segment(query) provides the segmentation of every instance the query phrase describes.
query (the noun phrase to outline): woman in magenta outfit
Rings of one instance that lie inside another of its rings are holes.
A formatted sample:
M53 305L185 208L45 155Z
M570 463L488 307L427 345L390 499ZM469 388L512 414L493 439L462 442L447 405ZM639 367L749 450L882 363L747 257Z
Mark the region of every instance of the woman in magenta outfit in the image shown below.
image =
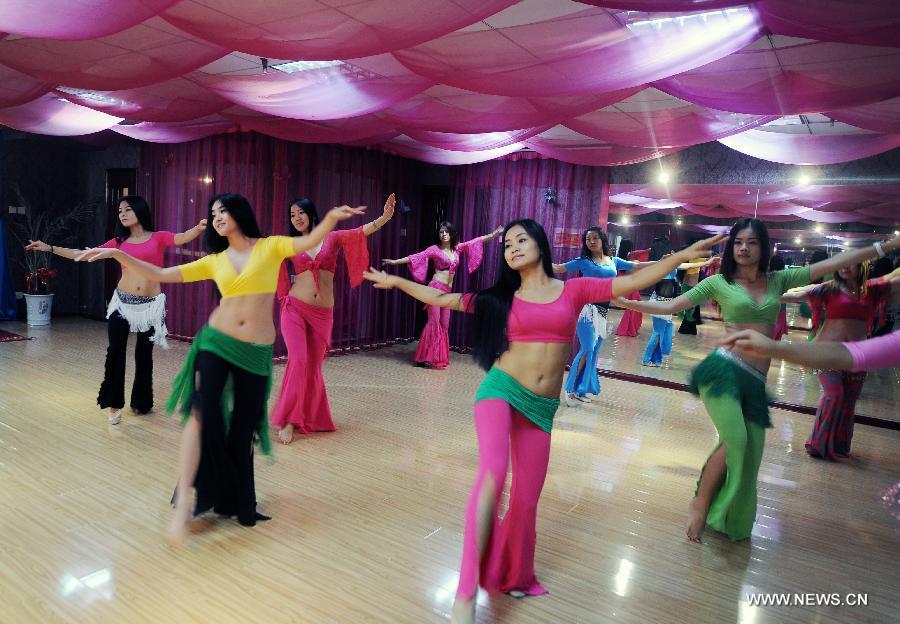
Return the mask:
M394 215L395 197L392 193L385 202L383 214L376 219L357 228L331 231L319 246L287 259L281 268L276 296L281 304L281 331L288 350L288 359L277 406L270 418L270 424L278 433L279 441L287 445L291 442L295 431L303 433L335 431L322 373L323 363L330 345L333 323L334 293L333 283L339 252L343 253L351 286L358 286L363 280L363 272L370 265L366 238L383 227ZM306 236L320 222L316 208L308 198L294 200L290 207L290 236ZM288 264L293 270L293 280L288 273Z
M438 231L439 244L433 245L422 251L400 259L384 259L382 264L389 265L409 264L411 274L415 280L424 284L427 274L429 260L434 263L435 272L429 286L447 293L451 292L454 277L459 265L460 255L464 253L468 256L468 272L472 272L480 266L483 255L483 242L502 233L502 228L497 229L489 234L459 243L456 228L449 222L445 221L440 224ZM449 365L449 327L450 309L431 305L425 305L428 319L421 336L414 360L416 366L438 369L446 369Z
M611 278L577 278L562 282L553 277L550 245L543 227L529 218L511 222L505 229L498 278L493 287L465 295L445 292L372 269L364 275L380 289L396 288L426 304L472 313L473 356L477 364L488 372L475 395L474 418L478 442L478 468L466 509L459 583L451 616L452 624L472 624L475 620L475 597L479 585L491 592L506 592L520 597L547 593L534 572L538 504L548 469L551 433L575 327L583 307L588 303L608 300L651 285L682 262L724 240L722 236L702 241L630 276ZM512 474L507 512L500 521L500 503L510 465Z

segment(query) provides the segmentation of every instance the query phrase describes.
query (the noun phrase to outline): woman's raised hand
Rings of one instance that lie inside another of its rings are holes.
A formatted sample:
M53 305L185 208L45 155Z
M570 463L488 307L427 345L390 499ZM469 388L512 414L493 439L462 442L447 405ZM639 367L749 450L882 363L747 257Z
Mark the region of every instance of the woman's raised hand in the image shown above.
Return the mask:
M720 244L728 238L727 234L722 233L709 238L698 241L689 246L683 251L689 258L705 256L709 255L709 250L716 245Z
M51 250L51 246L39 240L35 241L29 240L29 243L24 247L25 251L50 252Z
M342 205L331 210L325 215L325 219L330 219L336 222L342 221L365 213L366 206L359 206L355 208L352 208L346 205Z
M395 208L396 200L395 194L391 193L388 197L384 205L383 214L385 221L389 220L393 217Z
M363 277L367 280L373 282L374 288L385 289L390 289L394 287L393 280L395 277L383 271L377 270L371 266L368 271L363 272Z
M97 260L113 258L117 249L113 248L87 248L73 259L77 262L84 261L89 262L93 262Z

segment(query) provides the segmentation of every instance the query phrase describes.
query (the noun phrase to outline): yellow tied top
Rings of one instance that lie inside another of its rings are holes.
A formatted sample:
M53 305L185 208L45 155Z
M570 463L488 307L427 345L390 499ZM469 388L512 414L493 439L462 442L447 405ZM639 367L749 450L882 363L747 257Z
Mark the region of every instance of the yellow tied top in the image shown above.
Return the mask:
M210 254L193 262L180 265L179 269L184 283L210 279L214 280L223 298L265 293L275 293L277 284L279 269L284 259L294 255L292 238L287 236L272 236L256 240L244 269L239 274L225 252Z

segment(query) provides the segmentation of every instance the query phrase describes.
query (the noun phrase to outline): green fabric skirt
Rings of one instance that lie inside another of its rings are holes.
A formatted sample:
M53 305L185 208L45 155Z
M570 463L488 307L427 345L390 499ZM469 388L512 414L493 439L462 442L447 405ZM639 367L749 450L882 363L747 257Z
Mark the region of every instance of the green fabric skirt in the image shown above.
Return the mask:
M505 401L545 432L550 433L552 429L553 420L560 403L559 399L540 396L532 392L523 386L509 374L495 366L490 369L478 390L476 394L475 402L486 399L501 399Z
M757 370L725 349L720 348L709 354L690 374L689 389L694 395L701 396L701 388L706 387L705 394L713 396L728 395L740 403L745 418L766 428L772 427L769 411L769 396L766 389L765 377Z
M736 541L751 537L757 509L757 478L765 444L765 431L770 425L764 375L729 352L720 349L710 354L691 374L691 391L700 396L717 431L719 440L709 457L725 446L726 479L712 497L707 517L707 525ZM698 479L696 495L701 484Z
M200 351L208 351L236 366L256 375L265 376L268 380L265 397L264 414L267 414L267 406L272 384L273 366L273 345L250 343L238 340L205 324L194 338L183 367L173 383L173 390L166 404L166 409L170 414L177 409L181 412L183 423L189 418L195 392L195 378L196 358ZM223 395L222 405L226 435L231 422L233 403L233 381L229 379ZM263 417L256 431L261 451L269 456L272 450L268 430L268 419Z

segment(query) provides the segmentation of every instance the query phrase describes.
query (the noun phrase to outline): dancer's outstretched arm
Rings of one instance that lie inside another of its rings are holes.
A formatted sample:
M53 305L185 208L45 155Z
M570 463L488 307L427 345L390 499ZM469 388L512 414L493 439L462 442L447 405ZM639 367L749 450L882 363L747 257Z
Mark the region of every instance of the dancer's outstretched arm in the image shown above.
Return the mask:
M357 215L365 214L366 206L360 206L354 208L345 205L331 209L316 227L311 230L307 235L292 237L293 245L293 251L295 255L316 247L323 241L326 235L332 231L337 223Z
M29 243L24 247L25 251L35 251L47 253L51 253L58 256L74 260L79 255L83 252L83 250L50 245L40 240L29 240Z
M699 256L706 255L712 247L722 242L728 237L724 233L697 242L681 251L671 254L648 266L624 276L614 278L612 282L612 294L617 298L653 285L677 268L681 264ZM688 300L683 310L693 306Z
M363 274L366 280L371 281L376 288L383 289L397 288L414 298L426 304L464 312L465 308L464 295L459 293L446 293L437 289L394 275L371 268Z
M810 274L810 281L814 281L830 273L834 273L842 268L856 264L879 257L876 245L881 247L882 255L888 254L900 249L900 236L896 236L889 241L872 245L856 250L851 250L843 252L809 266Z
M853 359L849 350L841 342L812 342L800 341L790 342L773 340L753 330L744 330L731 334L720 341L717 345L732 349L737 349L748 354L778 358L810 367L824 369L847 370L851 369L853 365Z
M364 225L362 230L364 235L368 237L369 236L381 228L390 221L394 214L396 201L395 194L391 193L388 197L384 205L383 214L376 219Z
M174 237L174 243L179 246L191 242L203 233L207 224L207 219L204 218L200 220L197 225L184 232L175 234Z
M179 266L169 267L160 267L133 257L117 248L94 248L81 251L74 259L78 261L94 262L103 259L115 259L121 264L147 280L162 283L182 283L183 279Z

